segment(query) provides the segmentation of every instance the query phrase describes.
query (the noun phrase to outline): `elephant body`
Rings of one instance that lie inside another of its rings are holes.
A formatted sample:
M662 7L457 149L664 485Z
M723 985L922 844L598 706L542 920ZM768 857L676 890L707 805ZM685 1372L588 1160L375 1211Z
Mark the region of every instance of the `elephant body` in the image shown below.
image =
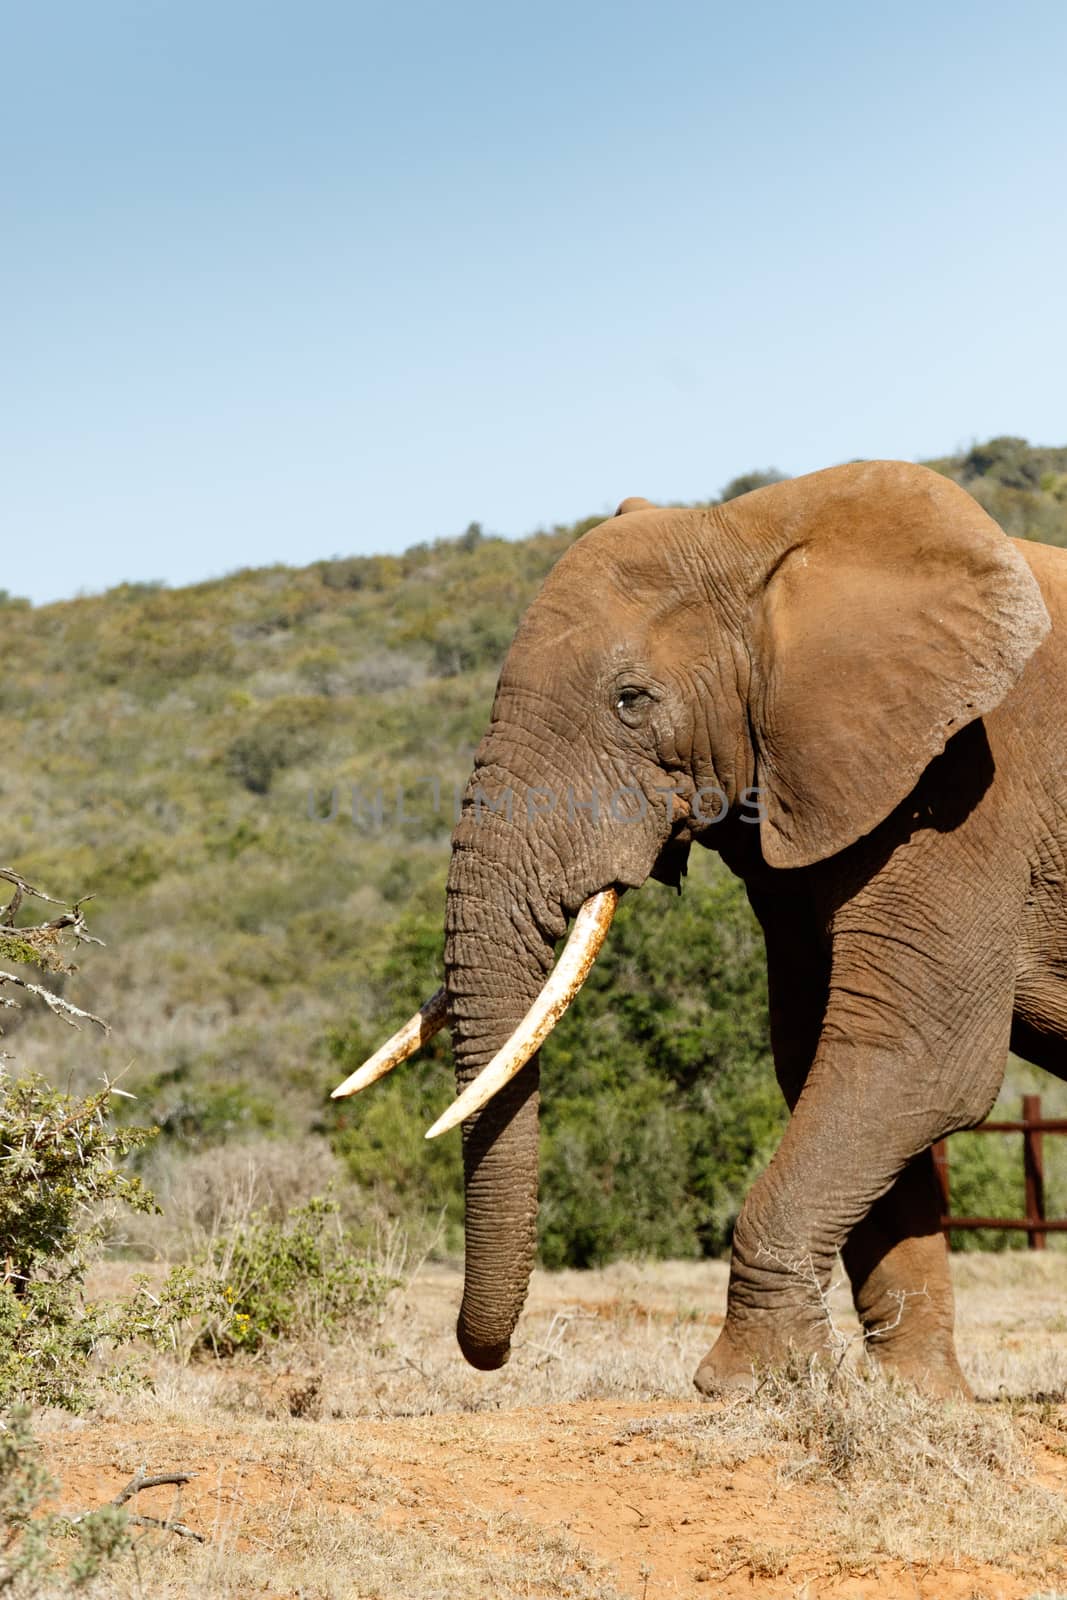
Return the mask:
M1067 1079L1067 774L1059 708L1067 694L1067 552L1013 540L1037 579L1054 626L1000 706L956 734L884 823L839 855L792 873L769 868L751 837L723 849L727 862L743 879L767 946L772 1045L778 1081L795 1118L771 1167L750 1193L738 1230L730 1294L734 1325L747 1328L738 1356L729 1338L702 1363L697 1385L713 1391L754 1353L763 1360L781 1356L783 1337L814 1347L824 1326L820 1306L809 1301L803 1339L793 1307L779 1318L775 1299L795 1296L776 1259L799 1238L813 1259L811 1221L822 1210L831 1228L819 1265L840 1245L862 1324L882 1361L935 1393L965 1389L954 1351L952 1294L930 1143L985 1119L999 1091L1008 1049ZM822 1046L823 1063L802 1095ZM844 1070L855 1086L835 1079Z
M869 461L766 487L718 508L662 509L631 500L560 559L524 618L507 658L453 841L446 919L445 981L461 1090L509 1037L541 988L567 921L593 894L638 888L649 875L676 882L693 843L716 849L743 880L767 942L773 1058L792 1115L776 1155L747 1198L735 1230L726 1324L695 1378L705 1392L750 1380L753 1369L824 1344L823 1292L840 1249L872 1348L886 1363L938 1392L963 1387L953 1343L952 1297L929 1146L984 1119L997 1094L1009 1049L1067 1078L1067 767L1061 730L1067 695L1067 552L1008 539L961 488L922 467ZM505 1361L535 1252L538 1070L536 1055L464 1128L468 1260L458 1336L468 1360L487 1368Z

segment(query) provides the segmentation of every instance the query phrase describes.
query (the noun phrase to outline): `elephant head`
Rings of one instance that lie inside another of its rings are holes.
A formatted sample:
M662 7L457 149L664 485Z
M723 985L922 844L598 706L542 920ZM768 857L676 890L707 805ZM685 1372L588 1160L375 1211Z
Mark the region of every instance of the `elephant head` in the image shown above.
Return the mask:
M962 488L930 471L901 462L856 463L767 487L721 506L667 510L632 499L562 556L527 612L508 654L454 835L447 896L444 990L377 1056L334 1093L350 1093L400 1060L449 1017L461 1098L433 1132L462 1119L466 1192L466 1276L457 1337L467 1360L484 1369L503 1364L526 1292L536 1244L538 1045L579 984L607 927L617 894L654 876L678 883L690 843L743 842L772 869L800 869L840 851L876 826L902 801L953 733L1000 702L1049 626L1030 571L1009 540ZM550 978L555 946L575 913L581 913L558 972Z

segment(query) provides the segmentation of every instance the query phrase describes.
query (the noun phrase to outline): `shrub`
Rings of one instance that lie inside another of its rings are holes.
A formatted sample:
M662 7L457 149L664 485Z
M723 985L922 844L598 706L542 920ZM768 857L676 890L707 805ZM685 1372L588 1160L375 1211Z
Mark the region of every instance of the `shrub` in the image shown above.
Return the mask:
M109 1127L106 1115L112 1093L110 1086L81 1101L54 1089L38 1074L14 1080L0 1067L0 1254L5 1260L5 1281L26 1286L43 1273L67 1276L86 1250L105 1235L101 1203L119 1201L139 1211L155 1210L155 1203L138 1177L122 1173L116 1164L154 1137L154 1129ZM64 1264L60 1275L51 1265L58 1261Z
M950 1199L952 1213L959 1216L1020 1217L1025 1213L1025 1205L1021 1142L1018 1136L971 1135L961 1133L953 1136L949 1144ZM1018 1230L960 1230L952 1232L951 1243L953 1250L1020 1250L1027 1247L1026 1235Z
M458 1141L442 1139L427 1143L424 1134L454 1093L451 1068L445 1065L446 1045L442 1043L427 1050L428 1059L408 1062L402 1078L398 1072L355 1102L331 1102L331 1143L371 1208L377 1213L415 1225L430 1216L443 1218L446 1228L445 1241L448 1249L461 1249L463 1212L462 1169ZM373 1049L368 1035L350 1035L335 1076L347 1076Z
M254 723L231 741L226 750L225 763L227 773L241 782L251 793L263 795L269 792L276 773L306 758L316 747L323 722L330 716L330 709L324 697L294 697L280 699L265 710Z
M773 1152L787 1116L770 1063L763 943L741 886L717 860L705 856L694 865L681 900L657 888L622 901L609 938L577 1002L559 1023L543 1052L541 1253L547 1266L594 1266L621 1254L715 1255L728 1248L734 1220L751 1182Z
M402 563L394 556L354 556L317 563L316 569L324 586L333 589L369 590L379 592L394 586L402 577Z
M119 1204L141 1213L158 1209L139 1178L122 1172L120 1162L155 1136L155 1129L110 1126L108 1118L113 1092L111 1084L82 1100L57 1090L38 1074L13 1079L0 1060L0 1408L28 1400L78 1410L88 1401L91 1358L102 1343L166 1337L168 1319L189 1306L141 1304L92 1305L84 1300L83 1287L89 1259L104 1238L111 1214ZM10 869L0 867L0 877L15 887L0 927L0 955L60 973L72 970L59 949L63 935L89 940L79 902L49 922L16 928L11 924L26 898L50 899ZM101 1022L43 986L1 971L0 980L34 993L75 1026L78 1018ZM120 1367L109 1375L112 1383L124 1382L129 1372Z
M1012 436L1001 436L973 447L964 460L962 471L965 482L970 478L989 477L1008 488L1031 489L1040 485L1040 468L1026 439Z
M39 1447L30 1430L28 1411L16 1406L0 1415L0 1592L28 1598L46 1592L53 1594L75 1593L94 1582L106 1565L127 1546L127 1513L114 1505L87 1514L73 1523L58 1515L40 1511L40 1502L55 1491L56 1486L41 1462ZM76 1539L77 1547L63 1567L53 1559L49 1545L58 1534Z
M11 898L0 914L0 959L38 967L49 973L66 974L76 970L63 953L63 941L72 941L76 946L82 943L102 943L88 933L82 908L84 900L75 902L50 920L15 927L15 918L26 901L39 900L56 907L64 904L29 884L19 873L0 865L0 880L12 886ZM48 987L7 971L0 971L0 990L8 984L39 997L51 1010L76 1028L79 1020L91 1021L107 1032L107 1025L100 1018L75 1006ZM0 993L0 1008L17 1008L19 1003ZM0 1065L6 1058L0 1052Z
M446 617L438 623L433 632L432 672L437 678L457 677L486 665L497 666L502 662L511 643L515 628L515 620L512 616L486 611L479 611L463 617Z
M119 1203L141 1212L156 1210L154 1200L137 1177L124 1174L117 1164L153 1137L154 1129L110 1127L107 1114L112 1091L110 1086L81 1101L53 1089L39 1075L16 1079L0 1071L0 1406L26 1400L80 1410L88 1400L89 1359L104 1341L133 1337L141 1328L130 1323L132 1307L98 1306L84 1302L83 1287L88 1261L106 1234L109 1215ZM120 1369L112 1376L115 1382L126 1376Z
M461 1160L458 1140L442 1139L427 1143L423 1135L455 1090L447 1031L442 1031L402 1069L354 1100L327 1101L328 1130L333 1149L376 1210L392 1218L410 1219L445 1216L447 1246L461 1247L463 1209ZM379 1004L374 1016L337 1033L330 1038L330 1085L354 1070L398 1023L413 1012L441 982L441 903L444 883L439 880L413 899L397 921L390 945L374 966L370 979Z
M737 476L729 481L720 491L719 500L725 502L760 488L779 482L786 481L787 475L772 467L762 470L753 470Z
M129 1299L95 1304L84 1298L84 1279L90 1256L103 1239L116 1201L139 1211L159 1211L138 1177L124 1175L116 1164L153 1136L155 1130L109 1127L106 1114L110 1088L81 1101L57 1092L38 1077L16 1080L0 1077L0 1407L31 1401L80 1411L90 1402L94 1379L121 1388L142 1376L128 1364L113 1363L99 1373L91 1361L100 1350L142 1342L187 1353L206 1348L218 1355L260 1350L269 1340L327 1336L344 1326L364 1326L378 1313L397 1280L389 1269L370 1262L329 1196L316 1196L273 1221L261 1210L234 1219L188 1264L173 1268L161 1287L152 1290L143 1276Z
M625 1253L662 1259L689 1257L700 1253L698 1230L705 1217L705 1206L689 1184L693 1130L677 1091L644 1074L583 1108L583 1114L557 1120L545 1138L543 1196L539 1222L541 1260L548 1267L595 1267Z
M142 596L130 619L115 617L112 627L102 633L94 648L85 648L84 670L101 684L121 684L124 689L146 699L156 699L171 692L177 680L227 672L234 662L233 642L199 619L188 619L169 607L165 614L152 614Z
M205 1088L196 1097L185 1095L168 1105L157 1109L156 1117L160 1134L193 1147L217 1144L249 1130L262 1131L272 1128L276 1119L275 1101L240 1082L215 1088Z
M376 1316L399 1279L369 1260L340 1218L338 1205L328 1196L315 1196L277 1222L258 1210L221 1232L192 1267L171 1275L166 1292L180 1299L182 1289L199 1284L214 1308L195 1336L192 1346L222 1356L260 1350L268 1340L327 1337L345 1327L364 1326Z

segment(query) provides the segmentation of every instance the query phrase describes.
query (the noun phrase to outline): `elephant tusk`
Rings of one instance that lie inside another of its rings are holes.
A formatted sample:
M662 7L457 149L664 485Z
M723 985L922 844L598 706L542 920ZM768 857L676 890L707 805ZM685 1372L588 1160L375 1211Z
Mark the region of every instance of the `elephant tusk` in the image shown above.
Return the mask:
M437 1034L447 1021L447 997L445 988L441 987L423 1005L392 1037L361 1066L332 1091L331 1098L342 1098L357 1093L386 1074L413 1054Z
M566 946L530 1010L504 1046L425 1134L429 1140L447 1132L479 1110L526 1065L567 1009L584 982L607 936L619 898L618 890L610 888L593 895L580 908Z

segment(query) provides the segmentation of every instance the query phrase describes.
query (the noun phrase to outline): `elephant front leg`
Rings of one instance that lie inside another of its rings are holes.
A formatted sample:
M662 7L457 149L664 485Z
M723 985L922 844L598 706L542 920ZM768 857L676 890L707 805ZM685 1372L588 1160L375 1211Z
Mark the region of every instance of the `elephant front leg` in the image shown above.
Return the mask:
M952 1309L942 1243L934 1231L933 1197L923 1187L931 1170L923 1152L943 1135L982 1119L994 1097L1007 1051L1011 1009L1010 984L992 981L987 968L984 982L956 986L965 1006L958 1036L934 1067L931 1031L892 1018L901 1035L895 1047L887 1040L887 1013L882 1005L864 1018L851 991L844 1018L831 1004L818 1052L776 1156L751 1191L735 1229L726 1321L718 1340L699 1367L694 1381L705 1394L752 1383L753 1372L832 1351L832 1334L824 1300L838 1252L855 1233L847 1258L863 1321L868 1330L885 1326L883 1360L937 1391L961 1385L950 1334ZM893 1329L901 1292L905 1293L904 1315ZM917 1311L923 1290L932 1298L927 1312ZM863 1219L886 1197L865 1226Z
M910 1161L887 1192L853 1230L841 1253L852 1284L855 1307L865 1333L867 1351L885 1368L935 1395L971 1394L959 1365L954 1340L954 1305L947 1246L940 1227L941 1201L930 1150Z
M734 1389L751 1389L763 1373L813 1356L833 1358L833 1332L825 1303L837 1252L836 1228L809 1229L806 1219L791 1207L776 1185L775 1162L752 1189L735 1227L725 1322L718 1338L693 1376L697 1389L710 1396Z

